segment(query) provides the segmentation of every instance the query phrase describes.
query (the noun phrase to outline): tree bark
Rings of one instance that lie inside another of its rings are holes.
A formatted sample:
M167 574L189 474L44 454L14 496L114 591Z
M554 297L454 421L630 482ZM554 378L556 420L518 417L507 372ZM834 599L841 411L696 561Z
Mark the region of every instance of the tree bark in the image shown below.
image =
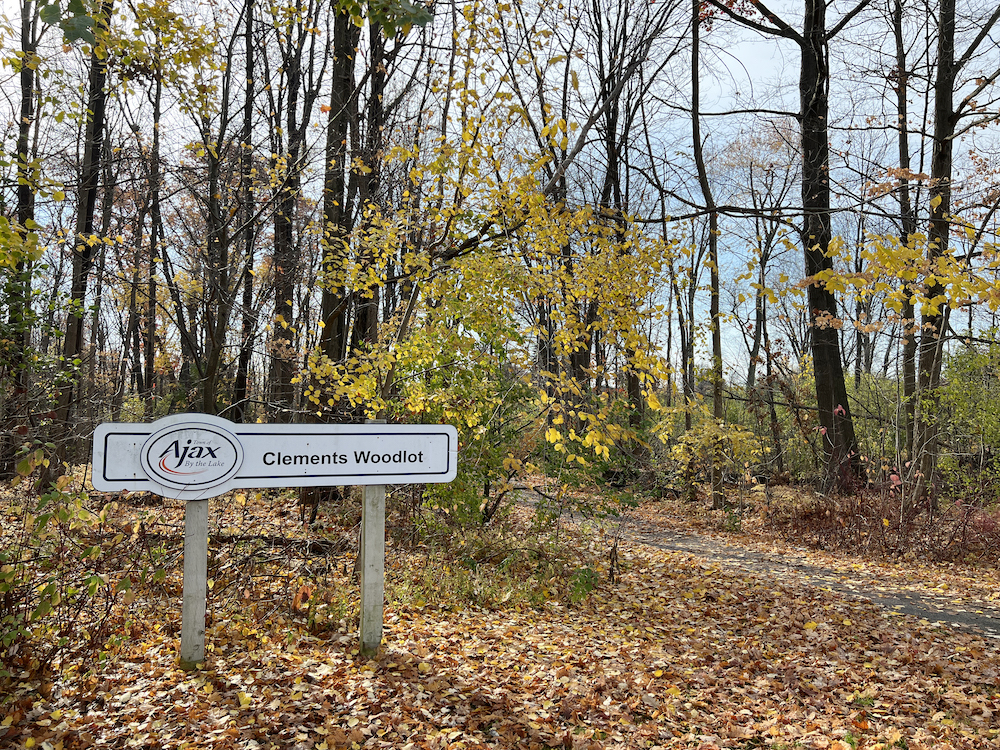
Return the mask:
M826 4L824 0L806 0L801 41L800 101L801 135L803 167L802 184L803 226L801 231L807 280L834 267L829 251L832 238L829 172L828 99L829 76L826 19ZM826 484L831 489L850 489L861 470L860 460L842 364L837 303L833 293L820 283L814 281L809 284L807 297L812 327L812 353L816 396L826 461Z
M718 211L706 168L700 122L700 44L701 0L692 0L692 30L691 75L692 99L691 121L694 155L700 188L709 214L708 261L710 273L710 322L712 342L712 371L713 418L720 427L724 418L722 352L720 317L720 286L718 236ZM714 509L722 509L726 504L723 492L722 446L717 442L713 450L711 468L712 492L712 504Z
M905 418L905 456L912 461L914 454L914 438L916 386L917 330L914 305L912 301L913 292L907 284L902 289L903 304L901 312L902 350L901 368L902 372ZM903 31L903 0L893 0L892 23L896 57L896 86L897 146L900 171L906 174L911 170L908 124L908 62ZM915 209L911 200L909 179L902 177L898 194L900 215L901 244L908 246L917 230Z
M26 357L30 341L32 263L27 259L18 259L6 294L10 302L8 321L11 338L9 357L6 368L12 381L10 398L3 398L2 435L0 442L0 479L13 477L17 453L22 436L28 432L28 392L30 376ZM32 0L24 0L21 9L21 65L19 73L20 99L17 142L16 147L17 199L16 214L19 233L23 242L28 237L35 215L35 181L31 173L31 131L35 118L35 79L38 38L38 13Z
M347 192L349 160L350 104L356 95L354 78L355 58L361 30L351 21L349 14L341 11L334 20L333 53L331 63L331 93L326 146L326 162L323 204L324 225L322 242L324 275L321 316L324 324L319 345L323 353L332 362L339 362L346 356L349 328L349 291L346 287L347 239L351 230L352 210Z
M241 141L241 214L244 255L244 269L242 275L242 305L240 346L233 392L231 420L238 423L246 421L248 409L249 373L254 341L253 296L253 275L252 270L255 253L254 199L253 178L253 154L251 143L253 128L253 112L256 51L253 38L254 12L254 0L246 0L244 8L244 36L246 64L246 83Z
M94 220L100 188L106 103L107 56L99 40L91 54L87 94L87 114L83 137L84 152L80 172L76 226L75 227L70 288L70 303L62 352L62 361L58 378L58 394L53 436L56 447L56 464L60 464L71 456L72 413L79 399L79 368L83 347L84 318L89 277L95 255ZM109 21L112 10L112 0L104 0L98 14L98 24L105 26ZM44 481L61 472L61 466L52 467Z
M282 73L287 83L282 104L274 110L277 144L275 151L285 158L284 177L279 188L274 223L274 254L273 258L274 318L270 348L269 400L276 419L281 422L293 422L296 414L296 395L293 383L297 358L298 338L294 324L293 298L298 281L301 261L301 247L295 236L295 220L301 195L301 183L305 165L306 132L309 126L322 75L312 69L315 39L310 27L315 23L316 5L310 4L303 10L306 18L294 21L283 30ZM281 148L282 132L287 138L287 148ZM279 121L283 113L285 122Z
M955 61L955 0L940 0L937 45L937 66L934 88L934 124L929 194L930 204L930 226L928 234L927 256L932 273L938 260L948 254L950 225L953 140L956 124L954 105L954 89L957 71ZM916 473L912 485L914 499L926 500L935 506L934 479L937 463L938 431L936 390L940 382L948 307L934 300L943 299L945 288L936 277L926 290L927 301L921 320L919 347L918 397L915 436Z

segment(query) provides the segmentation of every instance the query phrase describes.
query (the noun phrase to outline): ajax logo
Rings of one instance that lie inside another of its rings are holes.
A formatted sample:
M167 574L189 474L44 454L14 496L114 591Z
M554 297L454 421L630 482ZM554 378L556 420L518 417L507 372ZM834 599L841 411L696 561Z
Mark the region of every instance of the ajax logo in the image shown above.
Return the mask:
M228 481L236 474L243 462L243 450L238 438L227 430L213 424L194 422L181 422L167 427L151 435L142 446L140 460L143 468L150 479L172 489L199 490L211 488Z

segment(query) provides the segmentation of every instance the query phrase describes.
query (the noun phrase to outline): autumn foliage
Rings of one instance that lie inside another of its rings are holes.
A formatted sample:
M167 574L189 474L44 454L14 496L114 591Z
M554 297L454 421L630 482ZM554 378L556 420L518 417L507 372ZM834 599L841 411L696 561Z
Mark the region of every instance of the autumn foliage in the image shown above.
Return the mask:
M295 521L275 499L239 494L213 510L207 662L199 673L176 668L179 583L175 572L137 582L108 603L111 632L98 661L80 661L71 649L49 664L33 663L26 652L5 682L4 743L82 747L118 742L174 746L186 741L226 748L391 746L495 748L526 747L630 748L647 746L720 748L801 743L812 747L988 747L995 741L996 679L1000 666L995 647L981 636L957 633L927 621L888 616L876 605L825 592L795 577L719 568L684 553L659 550L690 514L679 505L664 524L663 506L647 506L634 516L629 531L560 525L558 547L528 534L533 514L527 507L505 522L515 534L457 540L444 561L430 561L424 550L390 546L386 638L376 659L358 655L353 557L342 543L350 528L331 524L322 544L294 532ZM114 509L117 517L137 524L137 559L156 552L167 565L179 553L178 504L145 506L138 496ZM835 576L938 588L958 597L979 591L954 574L846 562ZM557 573L559 565L591 567L599 580L584 596L573 596L572 576ZM102 606L96 602L74 613L82 633ZM608 550L616 538L618 572L610 584ZM836 557L815 558L808 563L838 568ZM774 540L766 543L773 554L792 553ZM568 545L580 551L570 559L556 551ZM698 530L713 533L702 517Z

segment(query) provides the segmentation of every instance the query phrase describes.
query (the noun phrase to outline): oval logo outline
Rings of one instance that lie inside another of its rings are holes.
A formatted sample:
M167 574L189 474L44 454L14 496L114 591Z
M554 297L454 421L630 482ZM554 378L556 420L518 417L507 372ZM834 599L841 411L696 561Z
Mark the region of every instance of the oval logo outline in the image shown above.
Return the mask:
M233 478L242 466L244 455L243 448L237 436L227 430L209 423L191 421L173 424L155 432L146 439L140 451L140 463L150 480L162 486L175 490L199 491L217 487Z

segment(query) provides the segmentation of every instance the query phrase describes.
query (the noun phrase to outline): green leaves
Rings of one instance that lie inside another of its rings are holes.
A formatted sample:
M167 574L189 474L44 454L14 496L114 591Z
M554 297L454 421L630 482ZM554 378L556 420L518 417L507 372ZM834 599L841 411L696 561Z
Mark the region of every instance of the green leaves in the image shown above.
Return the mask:
M96 38L93 31L95 19L89 15L82 0L68 0L64 9L58 1L40 5L39 10L39 16L42 21L51 26L57 26L62 30L65 41L69 43L80 41L90 44L96 44Z
M591 567L583 567L577 569L571 574L569 582L570 587L569 594L570 600L574 603L578 603L584 600L592 592L599 582L599 576Z
M406 0L369 0L366 4L357 0L342 0L340 4L341 9L350 14L359 26L363 24L366 10L368 19L374 24L380 26L387 37L392 38L400 31L407 33L412 26L426 26L433 18L433 14L426 6Z

